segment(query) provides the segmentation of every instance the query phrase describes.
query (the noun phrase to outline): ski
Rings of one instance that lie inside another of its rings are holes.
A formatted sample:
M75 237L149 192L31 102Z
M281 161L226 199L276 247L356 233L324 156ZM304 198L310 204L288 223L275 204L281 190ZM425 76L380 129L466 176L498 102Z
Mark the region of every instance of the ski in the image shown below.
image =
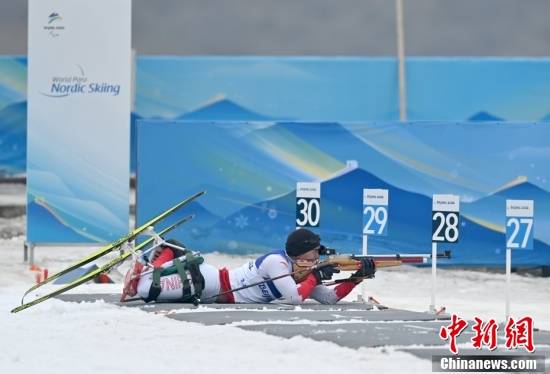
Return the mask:
M74 270L99 258L123 245L125 243L133 241L135 238L149 227L155 224L196 199L207 192L203 190L183 200L145 223L131 232L108 245L101 248L95 252L70 266L69 267L50 276L27 290L24 294L21 300L21 304L24 304L24 299L29 293L46 284Z
M65 285L54 291L29 302L21 305L13 309L10 313L15 313L33 306L67 291L76 287L93 279L97 276L110 270L117 265L123 262L133 254L129 251L124 252L124 253L108 262L97 269ZM172 230L182 224L194 218L194 215L189 215L164 229L157 234L161 236ZM137 246L133 251L140 251L155 239L154 237L150 237Z

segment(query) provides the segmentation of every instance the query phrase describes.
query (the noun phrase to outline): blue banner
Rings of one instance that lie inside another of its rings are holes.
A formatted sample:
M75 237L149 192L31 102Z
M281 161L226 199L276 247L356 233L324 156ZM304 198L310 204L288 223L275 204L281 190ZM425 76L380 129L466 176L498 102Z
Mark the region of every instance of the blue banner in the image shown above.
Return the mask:
M156 118L175 120L211 120L278 121L282 120L311 121L397 121L399 117L397 85L397 61L391 58L301 57L158 57L138 57L136 77L136 99L132 120L132 170L135 170L135 125L137 120ZM407 58L408 120L473 121L513 121L534 122L550 120L550 86L549 80L550 59L540 58L511 59L499 58ZM23 57L1 57L0 63L0 175L12 175L25 173L26 115L26 88L27 60Z
M547 142L550 137L550 126L522 123L403 123L289 122L242 122L222 123L141 121L138 128L137 222L141 223L161 209L198 190L207 189L209 194L179 214L197 213L197 218L173 234L191 247L204 251L221 251L231 253L255 253L282 247L287 234L296 226L296 182L320 182L321 215L318 230L325 244L348 253L360 253L363 228L363 188L386 189L389 194L387 236L369 237L369 253L430 253L432 237L432 194L452 194L460 196L460 239L458 243L440 245L440 249L453 250L452 265L504 265L506 242L506 199L529 199L535 201L535 227L550 227L550 195L548 191L550 152ZM534 250L514 253L514 264L530 266L550 264L550 230L538 229L534 234Z

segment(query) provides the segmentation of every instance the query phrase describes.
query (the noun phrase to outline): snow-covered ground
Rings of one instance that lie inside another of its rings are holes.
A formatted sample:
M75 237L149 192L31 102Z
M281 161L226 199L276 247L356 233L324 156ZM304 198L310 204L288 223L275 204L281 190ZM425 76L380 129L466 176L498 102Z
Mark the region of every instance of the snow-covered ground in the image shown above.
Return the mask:
M118 307L101 302L76 304L50 300L17 314L11 314L10 310L18 304L24 291L33 284L35 276L24 262L22 252L24 236L0 239L0 367L2 373L118 373L123 372L148 373L169 370L180 372L200 372L221 371L225 373L257 371L264 373L321 372L353 373L364 372L392 372L423 373L431 371L431 362L391 348L369 349L364 348L357 350L341 347L329 342L319 342L300 337L285 339L257 332L245 331L233 326L207 326L177 321L135 309ZM447 311L469 319L478 316L503 320L504 312L504 275L460 270L439 270L438 275L437 306L447 306ZM426 311L430 300L431 280L431 269L399 267L379 271L375 279L368 282L368 294L392 307L420 311ZM531 314L538 328L550 330L550 279L512 275L512 314L518 317ZM65 267L73 261L92 251L91 247L63 248L42 247L36 249L35 258L36 264L47 269L52 273ZM213 253L206 255L206 261L217 266L235 267L246 261L247 257ZM120 292L120 284L108 285L89 284L76 288L73 292L107 293ZM23 218L0 221L0 232L22 232ZM361 290L357 289L347 298L353 301ZM115 272L114 277L120 279L121 275Z

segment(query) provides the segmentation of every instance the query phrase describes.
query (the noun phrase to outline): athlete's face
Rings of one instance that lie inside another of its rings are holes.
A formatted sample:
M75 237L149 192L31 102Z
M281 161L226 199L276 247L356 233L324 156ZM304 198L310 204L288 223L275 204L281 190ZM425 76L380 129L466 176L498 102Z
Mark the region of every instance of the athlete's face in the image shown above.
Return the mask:
M294 257L293 259L296 265L302 267L310 267L316 265L319 261L319 248L315 248L315 249L309 251L299 256Z
M308 269L318 264L319 262L319 248L315 248L299 256L291 257L293 263L292 266L294 271L302 269ZM297 282L301 282L307 276L309 272L305 271L306 272L300 272L296 273L291 277Z
M319 263L319 250L320 249L316 248L305 253L299 256L292 257L293 263L293 269L294 271L302 269L311 268ZM307 271L302 273L297 273L292 276L296 282L300 282L302 280L308 275Z

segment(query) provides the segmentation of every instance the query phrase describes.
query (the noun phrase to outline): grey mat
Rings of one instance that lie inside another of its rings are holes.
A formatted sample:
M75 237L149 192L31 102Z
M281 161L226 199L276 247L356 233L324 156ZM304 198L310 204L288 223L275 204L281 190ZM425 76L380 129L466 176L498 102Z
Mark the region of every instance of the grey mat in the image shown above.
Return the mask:
M204 308L217 310L218 309L245 309L250 310L254 309L259 310L321 310L325 311L358 310L373 310L373 304L367 303L342 302L334 305L324 305L312 302L303 304L296 306L285 304L270 303L266 304L202 304L198 307L204 310ZM55 297L61 300L71 302L93 302L99 300L118 305L130 307L138 307L148 309L162 310L183 309L198 309L194 305L182 303L151 303L147 304L140 300L121 303L119 302L120 294L63 294Z
M438 335L440 327L449 323L445 321L423 321L387 322L353 323L343 323L319 324L315 325L309 324L245 324L238 326L246 330L259 331L272 335L288 338L298 335L321 341L330 341L351 348L389 346L406 346L421 345L446 347L435 353L427 353L426 349L421 349L415 354L424 358L431 358L431 354L449 354L448 341L441 340ZM550 345L550 332L544 331L534 331L534 338L535 344ZM473 331L465 330L457 339L458 344L464 343L469 344L473 335ZM504 347L504 339L499 336L498 345ZM406 349L402 350L412 353L417 351ZM486 348L480 352L489 352Z
M439 321L429 321L387 322L353 323L338 323L313 325L307 324L278 325L274 324L243 325L239 327L246 330L259 331L272 335L288 338L298 335L320 341L330 341L349 348L393 346L428 345L442 345L447 344L438 337L439 328L447 322ZM466 342L469 338L463 333L459 338L458 342Z
M198 322L207 325L214 325L236 323L243 321L268 322L275 322L284 321L288 322L304 320L310 321L321 322L362 321L393 321L397 320L402 321L434 321L434 316L430 314L391 309L379 311L362 310L358 311L348 310L304 310L300 311L288 310L267 310L263 311L247 310L233 310L205 311L194 313L174 313L169 315L169 317L177 320L191 322ZM291 332L293 328L289 325Z
M206 325L227 324L245 321L251 321L266 322L307 320L320 322L339 321L393 321L397 320L404 321L429 321L437 319L448 319L448 316L437 316L433 314L394 309L386 309L380 310L367 303L340 303L333 305L323 305L316 303L308 303L297 306L281 304L202 304L197 308L191 304L175 303L154 303L146 304L142 301L138 301L119 303L119 296L115 294L66 294L57 296L60 300L76 302L89 302L99 300L129 307L137 307L150 312L162 312L169 313L169 317L177 320L202 323Z

